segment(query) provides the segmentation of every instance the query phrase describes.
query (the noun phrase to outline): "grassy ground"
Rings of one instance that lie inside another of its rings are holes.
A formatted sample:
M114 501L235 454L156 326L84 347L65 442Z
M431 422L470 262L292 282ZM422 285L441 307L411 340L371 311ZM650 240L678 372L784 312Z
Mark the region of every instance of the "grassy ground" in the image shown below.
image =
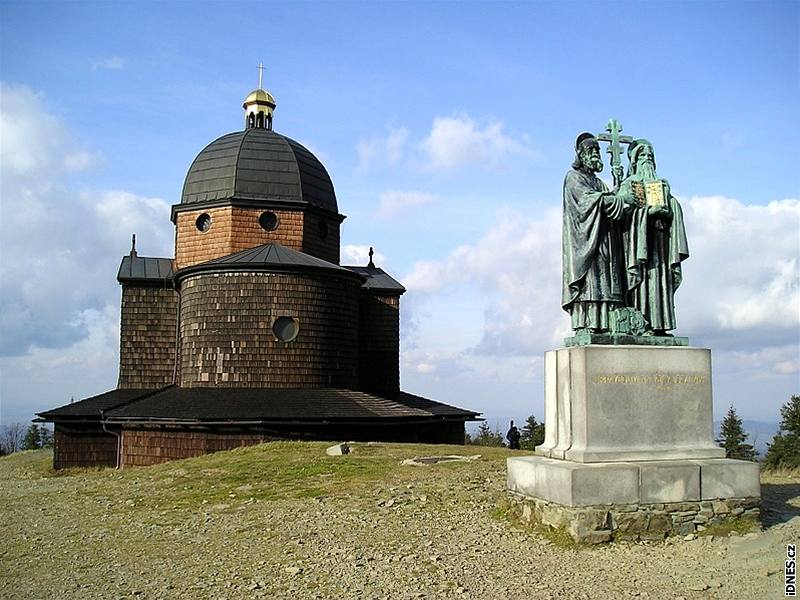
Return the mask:
M146 468L52 471L50 451L28 451L0 458L0 598L226 599L251 598L488 598L622 598L647 593L653 598L756 598L779 589L777 573L787 541L800 537L800 478L794 473L767 474L763 479L765 523L774 530L752 541L766 547L741 545L733 563L717 539L706 538L689 543L677 554L667 545L582 548L525 529L506 516L505 459L518 453L503 448L358 443L350 456L328 457L325 443L275 442ZM421 467L400 465L406 457L481 454L480 460ZM695 591L701 576L713 584L709 591ZM647 564L659 564L655 573Z
M271 525L247 523L242 515L267 517L306 508L309 502L345 503L369 510L382 501L400 504L414 498L414 489L428 502L443 502L448 490L434 484L444 479L460 482L466 491L490 477L501 477L508 449L394 444L358 444L350 456L329 457L325 453L326 443L276 442L143 468L53 470L51 451L27 451L0 458L0 500L4 515L0 528L0 572L0 598L51 597L42 590L56 591L65 597L106 597L97 581L116 565L125 582L136 578L136 564L143 565L142 575L157 563L180 557L191 564L195 559L186 548L201 546L201 555L224 551L226 542L239 543L257 534L261 542L275 537ZM401 466L401 460L418 456L456 454L468 456L481 453L482 461L439 464L434 468ZM267 563L276 560L276 548L268 545ZM207 531L206 541L195 537L198 530ZM68 585L63 579L65 572L76 579ZM120 583L116 574L111 577L112 589ZM191 597L184 589L176 596ZM218 524L225 530L211 533Z

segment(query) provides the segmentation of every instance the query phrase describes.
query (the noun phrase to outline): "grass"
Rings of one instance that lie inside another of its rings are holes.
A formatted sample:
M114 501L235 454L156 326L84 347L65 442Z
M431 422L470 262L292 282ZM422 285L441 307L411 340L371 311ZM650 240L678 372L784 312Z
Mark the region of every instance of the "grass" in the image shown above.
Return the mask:
M56 472L52 468L52 451L43 450L20 452L0 459L0 480L21 480L78 478L85 481L84 496L112 498L117 490L136 506L155 509L163 508L180 509L208 505L232 504L244 501L267 501L325 496L358 496L377 484L389 482L406 485L430 475L431 467L400 467L401 460L417 456L452 454L465 455L482 454L486 460L503 461L510 451L500 448L486 448L400 444L357 444L352 455L328 457L324 450L329 444L322 442L272 442L143 468L116 469L70 469ZM476 463L452 462L435 466L435 471L473 472Z
M718 536L727 536L734 531L742 535L760 530L760 524L754 520L748 518L734 517L725 519L722 523L715 525L710 525L703 530L696 533L697 537Z
M762 464L762 476L769 478L790 480L795 481L800 480L800 467L795 467L781 466L774 468L764 468Z

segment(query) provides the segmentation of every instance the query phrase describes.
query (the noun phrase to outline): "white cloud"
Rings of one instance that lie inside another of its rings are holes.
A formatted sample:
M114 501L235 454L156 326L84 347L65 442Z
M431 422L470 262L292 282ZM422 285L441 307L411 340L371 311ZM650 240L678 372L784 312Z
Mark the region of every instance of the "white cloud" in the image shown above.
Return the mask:
M3 84L0 129L2 133L2 183L0 199L4 225L0 230L0 368L4 420L28 418L33 412L65 402L72 396L81 397L113 387L117 376L120 289L115 277L121 257L130 249L130 235L137 232L140 255L171 256L174 232L169 220L169 203L159 198L145 198L122 190L78 191L70 187L68 171L90 167L98 159L96 154L77 148L69 130L45 109L43 97L26 87Z
M114 70L118 70L124 68L126 60L118 56L113 56L107 58L91 61L92 66L92 70L96 71L101 69Z
M683 202L692 257L684 263L684 284L676 294L678 333L720 351L763 352L767 372L790 373L797 361L797 344L800 331L800 284L798 273L800 243L800 200L786 200L762 206L748 206L730 198L690 198ZM563 337L570 334L568 320L560 307L561 285L561 214L556 209L537 219L509 212L500 213L497 221L478 242L454 248L444 259L417 263L404 281L417 307L428 297L446 294L452 301L475 290L483 305L484 323L481 341L471 348L451 348L452 354L467 350L488 356L541 355L545 350L560 345ZM435 328L438 314L428 315L429 323L418 322L416 330ZM774 353L775 347L794 349L793 357L785 349Z
M436 202L438 198L435 195L418 191L388 191L380 194L378 207L376 213L377 218L385 219L399 214L407 212L415 208Z
M341 260L342 264L347 264L356 266L361 265L366 266L369 261L369 254L370 246L364 245L346 244L341 249ZM379 252L374 252L373 261L378 267L386 264L386 257Z
M3 150L0 154L0 175L5 196L10 183L20 177L33 176L38 180L37 184L40 188L49 180L60 175L62 171L81 171L94 166L102 161L102 155L77 148L68 131L58 119L47 111L42 94L35 92L26 86L0 82L0 145Z
M560 247L561 219L559 211L553 210L540 219L531 219L512 212L502 212L490 230L474 244L459 246L441 261L419 262L404 280L410 294L432 294L458 286L476 286L481 297L485 298L483 339L475 350L491 354L536 354L543 348L558 343L565 332L566 319L560 308Z
M788 361L784 361L778 362L774 364L773 369L776 373L783 374L787 374L800 373L800 361L796 360L790 360Z
M511 157L521 155L530 157L533 153L526 138L506 134L503 122L496 120L489 120L481 125L465 113L459 113L449 117L435 117L430 132L420 144L426 156L428 167L432 169L451 170L466 166L475 166L487 168L495 168Z
M67 133L61 123L46 110L43 104L43 96L25 86L8 84L3 82L0 85L0 142L3 150L0 154L0 172L4 181L10 176L27 174L54 166L54 157L63 152L67 137ZM32 110L33 106L39 110Z
M67 153L64 157L63 163L65 168L70 171L80 171L88 169L98 164L101 160L101 155L98 153L91 153L83 151Z
M381 164L395 165L403 158L409 134L408 130L403 127L396 128L391 126L387 135L374 137L360 140L357 145L357 151L359 159L359 164L362 169L376 163Z
M734 349L745 342L750 349L761 340L770 340L774 343L797 343L800 324L800 200L792 199L771 202L766 205L745 205L735 199L714 196L691 198L683 201L691 258L685 263L685 285L677 292L678 318L683 331L706 337L713 343Z
M106 306L118 304L119 289L114 277L121 257L129 248L131 233L139 233L141 254L171 255L172 237L168 203L158 198L143 198L124 191L86 191L79 193L69 187L63 167L70 165L74 168L86 166L94 155L75 148L69 132L57 118L47 115L42 96L25 87L3 85L2 130L2 207L4 226L0 231L0 244L3 259L0 263L0 355L25 355L31 349L65 349L90 335L91 322L86 311L104 311ZM55 141L38 147L54 131ZM13 135L7 135L9 123Z

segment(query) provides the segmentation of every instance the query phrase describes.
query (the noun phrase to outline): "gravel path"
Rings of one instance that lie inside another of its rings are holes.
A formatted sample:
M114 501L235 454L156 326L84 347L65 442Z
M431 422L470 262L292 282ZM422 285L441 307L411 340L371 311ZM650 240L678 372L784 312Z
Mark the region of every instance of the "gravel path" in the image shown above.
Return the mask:
M0 530L0 598L11 599L134 599L345 598L602 599L629 598L671 599L756 599L784 597L782 565L788 543L800 543L800 480L766 478L764 492L765 531L744 536L601 546L569 549L497 516L504 499L505 451L495 450L474 463L394 468L382 479L323 495L266 500L250 497L254 483L239 481L222 502L201 502L189 507L149 502L154 498L164 499L164 485L186 486L199 476L175 467L133 470L121 474L108 470L55 477L34 474L2 476L3 460L0 464L0 504L4 512ZM461 454L484 450L462 447Z

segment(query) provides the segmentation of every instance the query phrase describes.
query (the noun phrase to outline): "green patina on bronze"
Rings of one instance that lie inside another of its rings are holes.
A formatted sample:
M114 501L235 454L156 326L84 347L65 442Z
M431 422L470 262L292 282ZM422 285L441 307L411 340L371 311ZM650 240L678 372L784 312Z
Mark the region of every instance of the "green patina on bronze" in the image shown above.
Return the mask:
M676 326L674 295L682 280L681 264L689 255L682 210L677 200L671 195L669 183L656 175L654 148L649 141L620 135L623 126L612 118L606 126L607 134L580 134L575 142L576 158L564 181L562 253L563 274L562 307L570 314L574 336L565 340L567 346L593 344L630 344L686 347L689 338L674 338L670 333ZM614 189L610 190L596 175L603 169L598 140L609 142ZM621 162L622 144L627 144L628 172L624 180Z

